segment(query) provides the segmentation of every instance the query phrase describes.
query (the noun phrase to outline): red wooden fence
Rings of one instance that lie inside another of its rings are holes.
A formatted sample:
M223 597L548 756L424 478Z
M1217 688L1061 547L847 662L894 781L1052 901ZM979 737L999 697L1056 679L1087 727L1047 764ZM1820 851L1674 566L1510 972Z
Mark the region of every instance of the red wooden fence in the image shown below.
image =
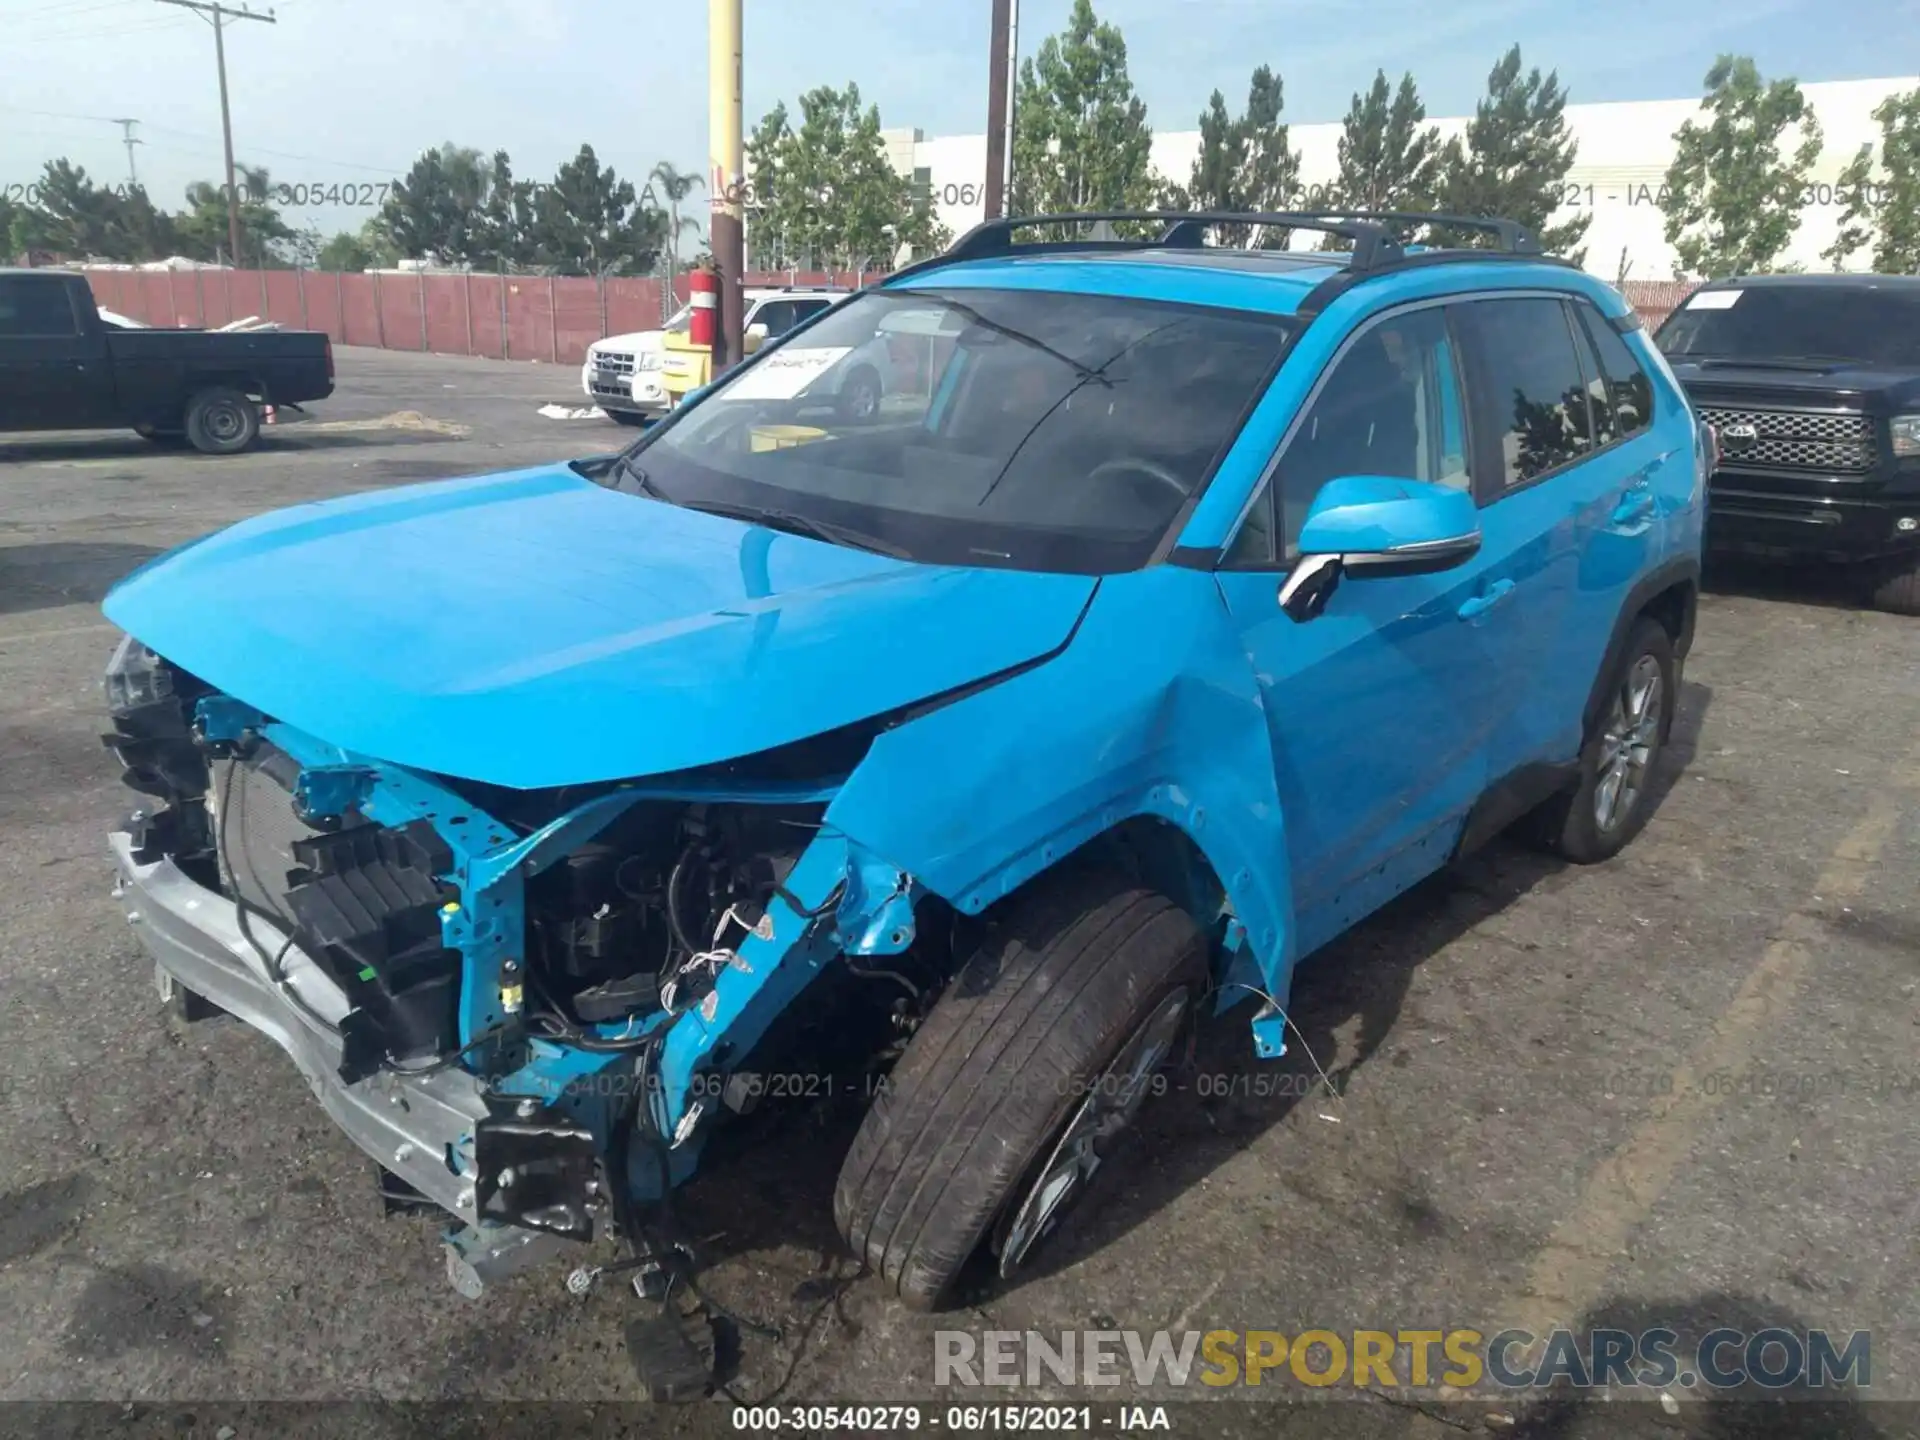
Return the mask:
M661 282L655 279L373 272L341 274L309 271L184 270L159 272L95 269L86 271L98 305L158 327L217 326L253 315L295 328L324 331L338 344L578 365L592 342L605 335L657 328L661 311ZM1627 281L1623 292L1652 329L1693 289L1696 282ZM882 277L872 271L863 275L786 273L747 277L747 285L869 283Z
M580 364L590 343L604 336L659 327L663 285L656 279L368 272L342 274L297 270L256 271L203 269L160 272L90 268L86 273L98 305L156 327L215 327L250 316L326 333L338 344L565 364ZM788 273L746 276L748 286L828 284L853 285L881 278L870 271L866 275ZM686 295L684 279L676 285L676 303Z

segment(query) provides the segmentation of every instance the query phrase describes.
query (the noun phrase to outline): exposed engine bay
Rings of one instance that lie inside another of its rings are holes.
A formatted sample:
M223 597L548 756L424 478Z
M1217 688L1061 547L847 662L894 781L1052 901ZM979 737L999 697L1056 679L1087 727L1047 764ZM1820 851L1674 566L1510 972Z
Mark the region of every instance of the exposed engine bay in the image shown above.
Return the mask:
M449 1209L466 1224L449 1244L490 1256L529 1232L579 1242L611 1236L637 1254L661 1254L642 1213L688 1176L712 1121L779 1094L756 1080L769 1072L870 1074L890 1064L951 971L959 918L950 913L921 940L914 904L946 908L824 826L826 806L865 737L838 735L745 765L656 781L520 792L418 774L347 755L224 696L128 641L109 670L110 736L129 785L157 803L134 813L127 828L134 865L166 864L232 903L250 977L272 995L246 994L242 1014L289 1006L325 1043L341 1105L411 1108L407 1085L454 1087L472 1122L455 1134L413 1134L388 1156L342 1121L375 1156L388 1200ZM228 977L208 976L215 1004Z

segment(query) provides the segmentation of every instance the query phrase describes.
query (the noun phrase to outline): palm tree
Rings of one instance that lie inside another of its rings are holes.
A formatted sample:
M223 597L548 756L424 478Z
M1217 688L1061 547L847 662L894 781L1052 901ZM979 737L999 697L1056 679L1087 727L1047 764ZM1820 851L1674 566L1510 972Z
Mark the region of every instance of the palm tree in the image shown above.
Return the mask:
M698 223L693 217L680 215L680 206L695 186L705 183L698 172L681 172L669 161L664 160L657 163L649 173L647 187L650 192L657 186L668 212L667 254L668 260L667 289L670 294L677 275L679 259L678 245L680 236L688 230L698 232Z

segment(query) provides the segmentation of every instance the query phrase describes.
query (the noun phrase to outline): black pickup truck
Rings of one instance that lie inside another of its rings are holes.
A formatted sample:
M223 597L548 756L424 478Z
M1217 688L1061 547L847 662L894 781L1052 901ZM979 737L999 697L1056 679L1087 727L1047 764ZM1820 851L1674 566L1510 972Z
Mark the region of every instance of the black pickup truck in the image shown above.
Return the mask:
M85 276L56 270L0 269L0 431L131 428L161 444L182 440L209 454L231 454L248 448L257 437L262 404L286 405L324 398L333 391L334 373L330 339L320 332L238 332L124 328L101 318Z
M1710 482L1707 536L1709 549L1774 559L1837 561L1857 566L1881 609L1920 615L1920 277L1833 274L1755 276L1715 282L1697 289L1662 325L1655 338L1702 417L1718 434L1722 462Z

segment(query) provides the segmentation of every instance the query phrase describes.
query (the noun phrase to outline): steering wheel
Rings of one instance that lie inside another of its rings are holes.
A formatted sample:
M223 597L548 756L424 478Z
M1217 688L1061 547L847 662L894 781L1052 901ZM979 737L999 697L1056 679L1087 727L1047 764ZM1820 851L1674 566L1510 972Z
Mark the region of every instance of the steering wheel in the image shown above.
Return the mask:
M1090 472L1088 478L1090 482L1099 480L1105 473L1127 473L1145 476L1172 491L1179 502L1184 503L1189 497L1190 487L1167 466L1158 461L1142 456L1125 456L1102 462Z

